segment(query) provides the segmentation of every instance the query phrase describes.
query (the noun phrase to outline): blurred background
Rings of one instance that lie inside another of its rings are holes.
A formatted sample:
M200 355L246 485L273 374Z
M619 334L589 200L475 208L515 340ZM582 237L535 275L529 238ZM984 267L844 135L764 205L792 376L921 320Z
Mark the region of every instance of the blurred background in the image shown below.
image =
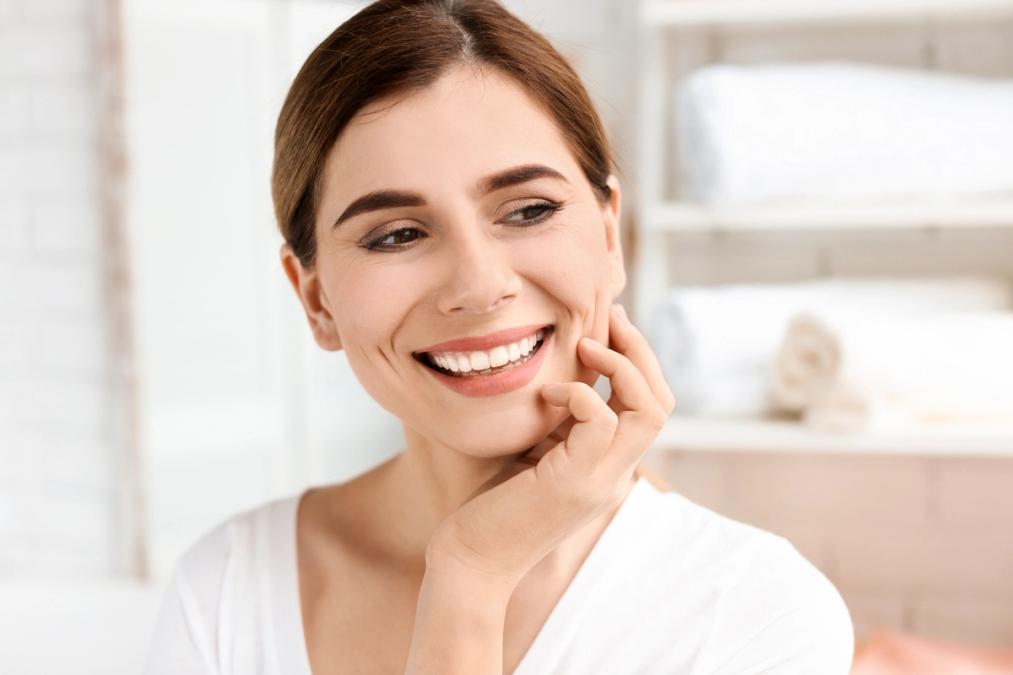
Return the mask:
M583 76L616 146L624 192L624 247L631 281L621 300L651 341L680 405L644 461L674 490L721 513L784 535L835 583L851 610L859 653L854 672L876 659L900 672L955 673L972 662L1002 673L1013 649L1013 0L655 0L507 0L503 4L550 38ZM364 3L317 0L0 0L0 636L0 673L137 673L167 576L184 549L211 526L236 512L320 483L346 480L389 458L401 448L401 425L362 390L342 355L318 350L278 261L269 185L274 122L288 86L310 50Z

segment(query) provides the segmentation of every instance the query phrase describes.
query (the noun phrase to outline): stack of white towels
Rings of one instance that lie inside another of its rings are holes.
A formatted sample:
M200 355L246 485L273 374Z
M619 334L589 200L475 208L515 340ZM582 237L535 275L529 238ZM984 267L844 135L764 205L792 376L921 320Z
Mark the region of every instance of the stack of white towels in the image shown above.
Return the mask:
M931 195L936 198L1013 191L1013 79L989 78L853 62L817 61L738 65L718 63L695 70L675 92L675 124L688 197L704 203L745 203L799 197L826 199L893 198Z
M703 417L759 417L789 414L811 426L827 430L852 431L945 424L1013 422L1013 290L1007 280L985 276L954 277L833 279L797 283L681 287L670 289L668 297L652 314L646 334L679 401L676 414Z
M787 414L824 429L851 430L944 423L1013 422L1013 295L1008 280L982 276L829 280L793 284L759 284L675 288L652 316L648 333L679 403L675 414L730 417ZM852 62L813 62L711 65L693 72L676 92L674 113L687 196L706 204L744 204L804 198L811 201L871 199L938 199L995 193L1013 194L1013 81Z

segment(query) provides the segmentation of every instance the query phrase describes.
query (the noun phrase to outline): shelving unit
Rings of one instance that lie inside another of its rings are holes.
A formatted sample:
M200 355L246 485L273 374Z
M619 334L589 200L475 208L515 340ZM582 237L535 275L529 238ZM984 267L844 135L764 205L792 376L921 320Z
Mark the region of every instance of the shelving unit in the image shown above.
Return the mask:
M666 202L646 207L642 219L643 226L654 231L673 232L792 229L814 229L818 230L868 228L949 228L994 226L998 227L1013 226L1013 195L1007 198L983 198L960 200L857 202L843 202L839 204L792 202L754 206L727 206L709 207L687 202Z
M819 21L862 21L919 20L925 18L946 18L959 17L976 18L1007 14L1013 7L1011 0L851 0L847 2L831 2L820 0L686 0L678 1L648 0L641 4L641 20L645 25L692 27L720 25L753 25L772 24L781 25Z
M906 24L929 27L935 22L975 21L1013 17L1013 0L852 0L843 4L829 0L642 0L640 6L637 182L638 188L636 262L631 280L633 318L646 327L651 312L663 299L669 283L668 239L681 234L801 230L813 232L867 229L906 230L982 227L1013 228L1013 193L976 198L905 201L782 201L753 206L710 206L682 200L677 196L678 168L675 159L671 103L677 84L695 68L718 59L715 38L723 29L775 30L840 25L849 27ZM993 454L1013 455L1013 429L980 427L907 433L839 434L816 432L793 422L758 419L696 419L674 416L655 446L699 450ZM935 67L933 46L926 46L924 67Z
M872 433L841 433L813 430L791 421L730 418L710 418L694 419L676 416L671 419L655 441L653 449L664 451L777 452L943 455L978 456L1013 455L1013 425L943 425L919 431L879 431Z

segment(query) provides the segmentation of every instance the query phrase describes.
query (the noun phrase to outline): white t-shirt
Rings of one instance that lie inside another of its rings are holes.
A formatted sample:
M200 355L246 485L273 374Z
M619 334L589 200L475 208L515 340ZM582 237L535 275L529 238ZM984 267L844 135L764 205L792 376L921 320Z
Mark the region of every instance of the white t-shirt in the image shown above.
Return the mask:
M726 517L673 492L661 492L642 476L635 484L564 593L514 673L518 675L657 674L715 675L848 675L855 643L848 609L833 584L782 537ZM202 537L183 556L173 573L149 647L145 675L311 675L300 611L295 543L296 510L300 494L234 515Z

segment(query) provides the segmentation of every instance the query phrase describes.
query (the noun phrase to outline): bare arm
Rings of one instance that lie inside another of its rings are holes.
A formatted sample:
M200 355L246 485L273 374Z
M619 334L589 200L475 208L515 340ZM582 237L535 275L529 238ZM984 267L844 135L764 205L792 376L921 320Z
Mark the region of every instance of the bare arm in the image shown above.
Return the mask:
M513 588L511 584L480 576L472 570L466 570L448 557L427 556L427 569L420 589L413 632L405 675L503 675L503 642L506 610Z

